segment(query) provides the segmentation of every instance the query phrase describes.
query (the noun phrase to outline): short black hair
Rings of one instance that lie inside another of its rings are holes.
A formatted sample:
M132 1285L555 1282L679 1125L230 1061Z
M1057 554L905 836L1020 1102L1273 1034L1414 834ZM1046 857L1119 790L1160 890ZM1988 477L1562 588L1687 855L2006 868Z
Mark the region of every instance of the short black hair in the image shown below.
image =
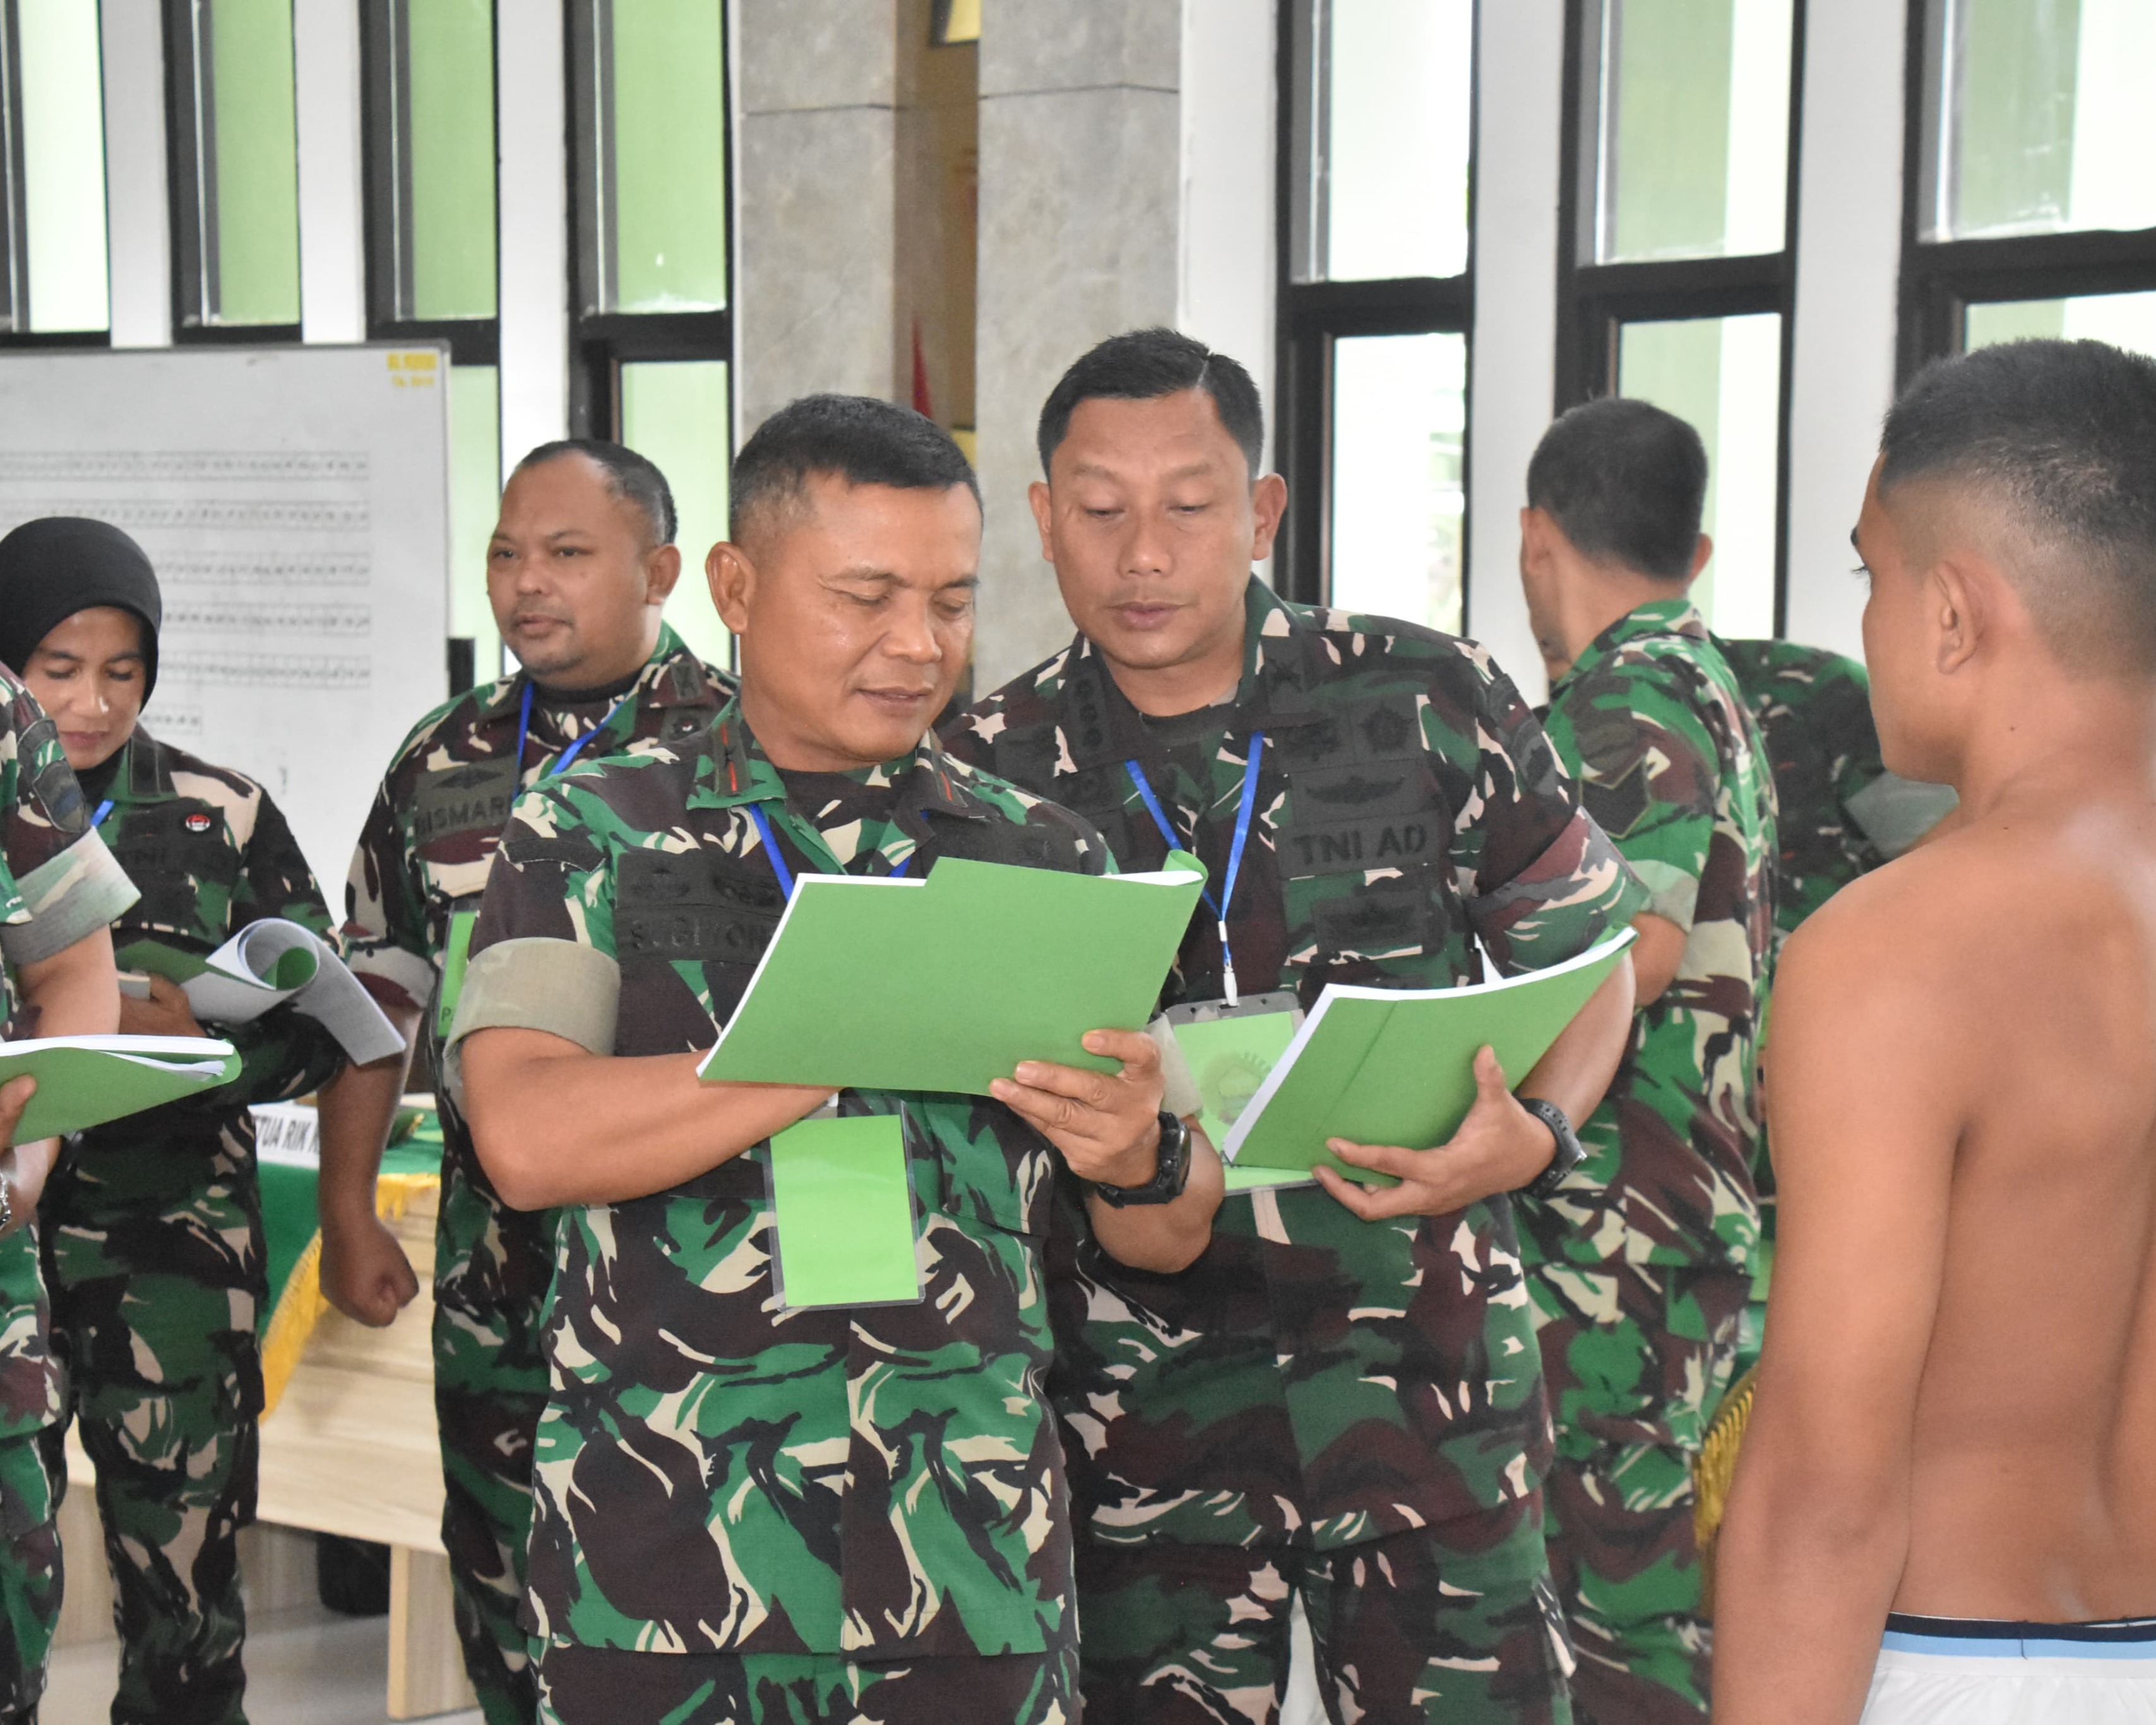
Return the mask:
M644 520L652 546L672 544L678 529L677 512L670 485L660 470L646 457L621 444L599 439L572 438L547 442L531 449L516 465L519 472L572 454L584 456L602 469L610 493L633 506Z
M803 498L809 476L823 473L840 477L850 486L880 485L905 490L947 490L963 485L981 505L979 484L971 465L949 432L916 411L879 398L820 393L798 398L770 416L745 443L733 461L730 493L730 536L739 542L748 520L762 508Z
M1552 516L1578 552L1596 562L1614 562L1652 578L1678 582L1689 577L1699 535L1708 476L1707 456L1698 433L1686 421L1645 401L1613 397L1590 401L1564 413L1547 429L1528 465L1528 503Z
M1037 444L1045 475L1078 406L1090 399L1152 400L1195 388L1210 397L1222 424L1244 452L1251 479L1261 473L1265 423L1260 392L1245 367L1189 336L1163 326L1127 331L1098 343L1070 367L1047 398L1038 421Z
M2056 644L2077 655L2156 666L2156 360L2095 341L2027 340L1987 347L1932 364L1912 381L1886 417L1878 486L1882 498L1908 481L1936 478L1965 485L2001 504L2037 553L2036 566L2014 571L2034 617Z

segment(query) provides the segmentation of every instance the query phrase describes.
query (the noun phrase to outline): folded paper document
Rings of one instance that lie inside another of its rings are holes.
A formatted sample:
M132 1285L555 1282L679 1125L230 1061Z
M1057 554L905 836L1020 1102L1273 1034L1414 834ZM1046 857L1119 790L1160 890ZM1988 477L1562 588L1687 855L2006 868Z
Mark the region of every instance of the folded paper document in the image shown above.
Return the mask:
M1512 1084L1522 1081L1614 968L1634 935L1630 929L1563 963L1489 983L1438 990L1391 990L1327 985L1289 1045L1238 1117L1220 1148L1238 1169L1307 1170L1319 1163L1368 1183L1391 1184L1389 1178L1346 1165L1324 1148L1327 1138L1422 1150L1442 1144L1458 1129L1476 1098L1473 1060L1482 1045L1492 1046Z
M35 1039L0 1043L0 1084L29 1075L38 1085L13 1138L20 1143L80 1131L213 1088L238 1076L241 1062L230 1044L209 1039L112 1035Z
M205 958L149 939L134 942L115 956L121 968L163 976L182 986L196 1018L206 1024L247 1024L289 999L295 1011L323 1024L352 1061L362 1065L402 1051L404 1043L378 1006L333 951L310 930L284 918L266 918L250 923Z
M706 1080L982 1094L1025 1059L1112 1070L1116 1063L1086 1053L1080 1039L1094 1028L1139 1029L1147 1023L1205 879L1194 860L1174 855L1161 873L1100 877L947 858L923 880L804 875L797 880L784 914L740 1004L700 1070Z

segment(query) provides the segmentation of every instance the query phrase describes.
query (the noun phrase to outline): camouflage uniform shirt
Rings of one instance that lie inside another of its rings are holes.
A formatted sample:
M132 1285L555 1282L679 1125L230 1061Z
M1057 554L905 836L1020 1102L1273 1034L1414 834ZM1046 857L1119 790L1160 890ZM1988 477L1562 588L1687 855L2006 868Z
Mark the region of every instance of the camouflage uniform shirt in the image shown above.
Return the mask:
M926 1297L899 1307L782 1312L774 1291L765 1146L647 1199L563 1210L547 1337L552 1391L539 1429L529 1579L541 1643L696 1653L838 1655L856 1661L1065 1649L1075 1634L1062 1454L1043 1395L1051 1345L1040 1257L1057 1163L1049 1143L1001 1106L975 1096L848 1092L841 1112L901 1117L923 1242ZM760 804L792 870L919 875L952 855L1098 874L1108 865L1099 836L1065 812L923 747L882 768L852 774L779 774L732 706L706 735L548 780L520 802L490 881L454 1035L488 1024L521 1024L573 1037L598 1053L643 1057L708 1047L739 1001L785 903L751 810ZM619 999L610 1032L578 1019L609 989ZM863 954L864 985L904 987Z
M458 696L420 720L392 761L365 821L348 878L343 936L352 969L386 1005L416 1012L434 1002L453 914L477 910L499 840L518 795L550 770L568 747L603 726L578 759L642 750L701 735L732 691L732 680L700 662L664 624L653 653L627 692L537 697L520 757L518 720L531 680L521 672ZM470 1149L468 1132L444 1101L444 1180L434 1274L437 1300L459 1309L489 1312L503 1301L526 1305L542 1299L551 1266L537 1228L512 1223ZM431 1055L438 1028L429 1010L420 1031Z
M1158 867L1167 850L1125 766L1137 760L1183 839L1222 881L1254 731L1265 734L1255 813L1229 920L1240 992L1293 988L1306 1009L1327 983L1422 988L1481 980L1477 942L1508 974L1564 961L1625 924L1644 896L1578 798L1537 723L1512 685L1476 644L1409 624L1287 603L1253 579L1246 594L1245 670L1232 704L1165 721L1142 720L1086 637L977 704L946 733L952 750L1095 821L1125 867ZM1053 1282L1059 1351L1056 1401L1091 1536L1104 1542L1342 1547L1525 1498L1550 1454L1539 1362L1509 1200L1501 1196L1450 1215L1365 1224L1317 1188L1227 1199L1206 1255L1179 1276L1148 1275L1111 1262L1073 1229L1059 1230ZM1221 998L1224 966L1213 911L1200 908L1169 978L1163 1004Z
M53 723L17 678L0 666L0 1003L4 1003L8 1038L35 1036L38 1029L26 1019L13 983L16 968L50 957L107 924L136 900L136 892L95 832ZM34 1226L26 1224L0 1241L0 1440L21 1436L52 1423L62 1410L62 1382L49 1346L49 1321Z
M253 922L270 917L286 918L326 938L333 925L321 892L281 812L259 783L242 773L211 765L139 728L110 764L90 777L113 805L100 830L143 896L112 929L116 949L145 939L198 957L206 956ZM328 1031L314 1020L283 1009L243 1025L217 1024L208 1032L231 1043L244 1058L240 1077L207 1095L116 1122L85 1135L90 1146L145 1140L187 1118L214 1135L216 1118L245 1106L305 1094L333 1075L343 1058Z
M1863 665L1842 655L1781 639L1732 641L1715 638L1760 732L1777 798L1779 844L1775 867L1777 939L1784 938L1839 889L1886 860L1849 805L1885 773Z
M1687 932L1679 969L1665 994L1635 1015L1630 1042L1609 1093L1579 1132L1588 1157L1548 1204L1529 1209L1543 1262L1660 1264L1745 1269L1758 1240L1758 1209L1751 1170L1761 1125L1756 1057L1774 929L1774 791L1761 742L1735 678L1688 600L1671 598L1639 607L1596 638L1551 692L1548 738L1579 778L1583 800L1653 896L1645 907Z

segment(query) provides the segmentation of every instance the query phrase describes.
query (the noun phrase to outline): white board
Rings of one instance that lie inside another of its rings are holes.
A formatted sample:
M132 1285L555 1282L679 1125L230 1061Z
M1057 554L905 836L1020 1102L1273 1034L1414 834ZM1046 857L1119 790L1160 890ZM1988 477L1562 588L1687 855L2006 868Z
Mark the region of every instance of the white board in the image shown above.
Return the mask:
M80 515L111 521L144 546L164 595L159 680L144 721L161 738L262 781L285 813L336 912L362 819L393 750L424 711L445 698L449 528L447 356L434 347L259 347L13 354L0 357L0 533L39 515Z

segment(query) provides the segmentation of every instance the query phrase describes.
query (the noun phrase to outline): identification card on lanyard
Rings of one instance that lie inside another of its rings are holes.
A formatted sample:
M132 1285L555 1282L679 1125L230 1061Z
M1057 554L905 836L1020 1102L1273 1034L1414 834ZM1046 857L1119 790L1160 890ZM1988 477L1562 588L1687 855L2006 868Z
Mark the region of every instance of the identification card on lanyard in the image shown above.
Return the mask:
M1288 1048L1304 1017L1294 990L1283 989L1243 998L1235 1004L1221 1001L1189 1003L1169 1008L1163 1015L1188 1065L1201 1098L1200 1122L1209 1140L1218 1147Z

